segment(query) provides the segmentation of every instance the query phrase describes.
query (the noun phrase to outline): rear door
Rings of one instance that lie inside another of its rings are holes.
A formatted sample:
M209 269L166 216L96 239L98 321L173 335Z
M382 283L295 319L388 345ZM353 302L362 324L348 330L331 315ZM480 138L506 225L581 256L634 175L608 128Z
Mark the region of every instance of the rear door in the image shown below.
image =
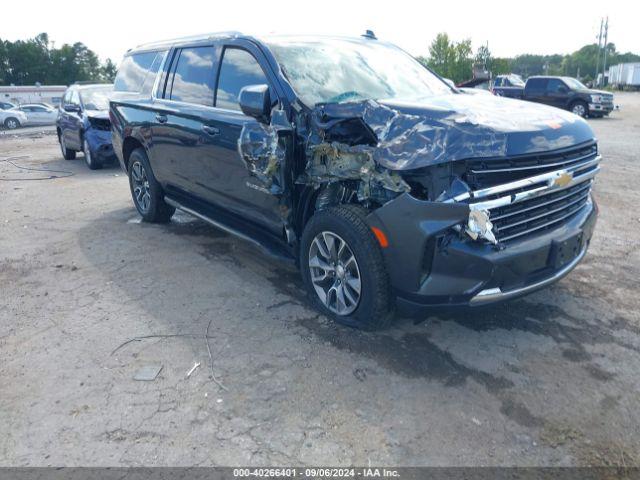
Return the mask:
M160 172L167 191L206 200L211 200L210 178L212 158L214 154L212 140L220 132L210 125L215 122L214 99L214 87L219 53L217 47L210 43L177 48L173 53L171 65L159 98L154 102L155 122L152 128L152 148L154 169Z
M531 101L539 103L547 103L546 93L547 79L545 78L531 78L527 80L525 87L524 96L525 100Z

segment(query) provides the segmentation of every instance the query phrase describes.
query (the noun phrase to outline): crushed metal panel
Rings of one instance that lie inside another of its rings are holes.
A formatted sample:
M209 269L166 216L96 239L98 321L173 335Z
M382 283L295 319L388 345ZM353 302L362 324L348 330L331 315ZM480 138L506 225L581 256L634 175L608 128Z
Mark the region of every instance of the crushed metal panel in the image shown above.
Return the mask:
M260 180L263 187L273 194L281 194L283 190L281 169L286 157L286 150L281 137L281 132L290 132L291 128L284 111L279 110L274 112L269 125L257 122L245 122L238 140L238 152L250 174Z

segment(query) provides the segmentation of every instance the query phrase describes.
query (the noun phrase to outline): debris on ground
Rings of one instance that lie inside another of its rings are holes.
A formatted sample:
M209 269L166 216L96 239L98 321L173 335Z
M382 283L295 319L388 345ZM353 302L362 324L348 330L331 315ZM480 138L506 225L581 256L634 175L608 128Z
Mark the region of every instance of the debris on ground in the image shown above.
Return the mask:
M153 364L151 365L146 365L139 369L134 376L133 379L137 381L154 381L164 366L160 364Z

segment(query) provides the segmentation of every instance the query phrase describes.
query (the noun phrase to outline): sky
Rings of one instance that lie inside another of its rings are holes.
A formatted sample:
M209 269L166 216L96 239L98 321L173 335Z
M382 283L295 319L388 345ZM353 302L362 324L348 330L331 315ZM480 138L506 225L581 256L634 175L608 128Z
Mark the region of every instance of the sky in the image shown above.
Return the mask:
M557 0L513 0L504 2L481 0L454 0L433 2L400 0L368 1L241 0L207 1L190 0L154 1L132 0L83 1L75 0L6 0L3 4L0 38L11 41L29 38L46 31L56 46L81 41L98 54L102 60L110 58L118 64L127 49L147 42L203 33L234 30L249 34L262 35L271 33L290 34L359 35L369 28L380 38L398 45L413 55L426 55L431 42L439 32L447 32L453 40L471 39L474 50L487 41L493 56L512 56L522 53L547 54L573 52L586 44L596 42L601 17L609 15L609 41L615 43L619 51L640 53L640 0L579 1Z

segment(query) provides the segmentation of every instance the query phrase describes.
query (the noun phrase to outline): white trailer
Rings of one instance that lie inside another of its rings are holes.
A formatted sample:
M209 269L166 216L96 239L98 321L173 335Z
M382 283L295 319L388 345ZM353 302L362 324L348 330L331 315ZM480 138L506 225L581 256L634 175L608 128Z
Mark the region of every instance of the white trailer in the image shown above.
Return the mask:
M635 72L640 71L640 62L633 63L625 63L612 66L609 70L609 84L617 88L632 87L639 87L640 83L637 79L640 74Z
M630 67L628 71L626 82L626 86L633 87L637 88L640 87L640 64L637 64Z

